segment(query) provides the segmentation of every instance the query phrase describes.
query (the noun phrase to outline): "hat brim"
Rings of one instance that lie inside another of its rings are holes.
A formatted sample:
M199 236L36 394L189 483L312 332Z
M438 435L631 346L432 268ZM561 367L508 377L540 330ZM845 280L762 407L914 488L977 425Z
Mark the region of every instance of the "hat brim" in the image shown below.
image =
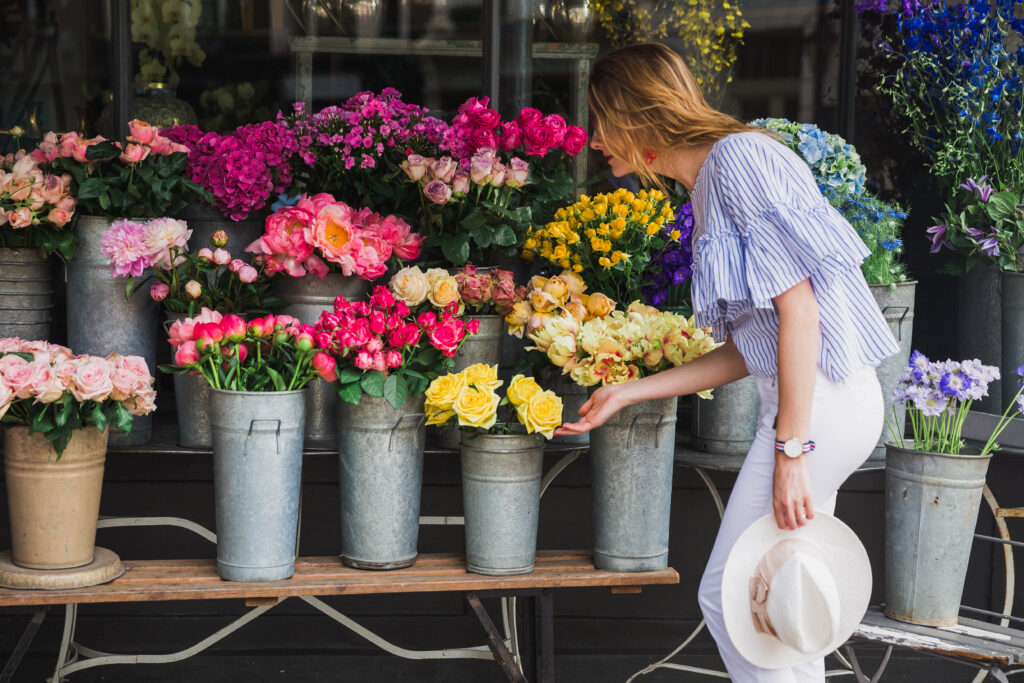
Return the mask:
M727 559L723 572L721 591L725 627L734 645L743 657L756 666L767 669L780 669L799 665L825 656L843 644L859 625L868 607L872 585L871 569L867 553L856 534L839 519L817 510L813 519L799 529L791 531L779 529L772 513L755 521L738 538ZM834 574L840 598L840 628L834 640L818 652L804 653L787 645L773 635L756 632L750 609L749 582L759 561L766 551L778 542L788 538L804 538L818 545L828 559Z

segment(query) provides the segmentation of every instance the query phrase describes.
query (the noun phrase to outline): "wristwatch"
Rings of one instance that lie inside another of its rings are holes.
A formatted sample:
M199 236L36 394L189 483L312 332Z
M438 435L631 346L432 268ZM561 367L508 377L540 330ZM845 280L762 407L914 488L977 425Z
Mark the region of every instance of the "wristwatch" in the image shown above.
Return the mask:
M812 440L805 443L794 437L785 441L779 440L775 440L775 447L776 451L780 451L790 458L797 458L803 455L815 451L815 444Z

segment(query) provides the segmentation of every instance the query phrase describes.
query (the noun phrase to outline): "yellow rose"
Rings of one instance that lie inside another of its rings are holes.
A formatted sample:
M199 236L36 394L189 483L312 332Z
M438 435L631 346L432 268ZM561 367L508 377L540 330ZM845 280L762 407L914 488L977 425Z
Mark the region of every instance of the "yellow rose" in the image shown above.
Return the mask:
M533 314L533 310L528 302L523 301L514 303L512 310L506 315L505 320L509 334L522 338L528 322Z
M442 410L427 402L425 405L426 425L442 425L447 423L455 414L454 410Z
M446 274L443 278L439 278L433 282L428 297L429 301L437 308L442 308L450 303L455 302L461 304L458 283L454 277Z
M419 306L426 299L431 290L430 284L426 276L417 266L409 266L398 271L391 279L390 286L396 298L403 301L411 307Z
M578 297L583 294L587 287L582 278L576 273L570 270L564 270L558 277L564 281L568 287L570 297Z
M509 400L513 405L517 406L529 400L536 394L543 391L534 378L525 376L521 374L517 374L511 379L507 392L507 396Z
M495 390L504 383L498 379L498 370L497 366L490 365L483 363L477 363L466 368L460 374L463 379L465 386L476 386L492 390Z
M453 408L458 418L458 422L461 427L474 427L482 429L488 429L496 423L496 413L500 400L494 390L485 387L473 386L466 386L460 392L454 404Z
M517 415L519 420L526 428L528 433L541 433L548 439L552 438L554 430L561 425L562 421L563 404L561 398L549 390L536 393L527 402L517 405Z
M437 411L450 411L459 393L466 385L465 378L461 374L448 374L435 378L430 384L425 392L426 403Z
M447 270L440 268L430 268L425 272L425 276L432 287L438 280L439 280L450 276Z
M600 293L592 293L589 297L586 302L587 313L590 318L602 318L610 314L615 308L615 302L605 295Z
M544 286L543 291L555 299L560 305L566 301L569 295L570 291L568 283L560 276L556 276L549 279L548 283Z
M542 290L547 283L548 279L538 275L534 275L530 280L527 286L527 291L538 289Z
M559 307L560 301L543 289L536 289L530 292L528 299L535 312L544 313L548 313Z

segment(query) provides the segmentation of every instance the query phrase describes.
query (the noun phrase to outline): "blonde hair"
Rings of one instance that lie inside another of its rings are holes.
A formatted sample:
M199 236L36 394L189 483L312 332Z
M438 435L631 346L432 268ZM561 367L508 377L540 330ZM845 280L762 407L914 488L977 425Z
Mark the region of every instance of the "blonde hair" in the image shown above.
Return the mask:
M588 93L588 103L593 113L596 136L611 154L627 162L646 184L664 188L662 179L651 171L643 156L643 148L652 146L663 151L668 151L712 143L732 133L759 130L712 108L705 100L695 79L680 56L665 45L654 43L639 43L615 50L594 63Z

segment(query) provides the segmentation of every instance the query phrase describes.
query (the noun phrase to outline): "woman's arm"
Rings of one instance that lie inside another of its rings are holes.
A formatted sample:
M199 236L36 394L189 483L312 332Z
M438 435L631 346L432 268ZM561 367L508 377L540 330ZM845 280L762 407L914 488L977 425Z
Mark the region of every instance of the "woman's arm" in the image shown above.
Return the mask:
M809 280L805 280L774 298L779 318L779 332L777 352L778 378L778 408L776 426L776 439L784 441L794 437L805 443L809 438L811 411L817 364L820 332L817 301ZM783 529L794 529L807 523L800 519L803 513L809 519L813 518L813 505L809 477L804 456L791 458L776 450L773 489L773 507L778 526ZM809 457L822 457L816 453Z
M580 409L581 420L563 425L555 434L581 434L599 426L619 410L627 406L647 400L690 394L720 386L749 375L744 360L730 337L721 347L684 365L636 381L600 387Z

